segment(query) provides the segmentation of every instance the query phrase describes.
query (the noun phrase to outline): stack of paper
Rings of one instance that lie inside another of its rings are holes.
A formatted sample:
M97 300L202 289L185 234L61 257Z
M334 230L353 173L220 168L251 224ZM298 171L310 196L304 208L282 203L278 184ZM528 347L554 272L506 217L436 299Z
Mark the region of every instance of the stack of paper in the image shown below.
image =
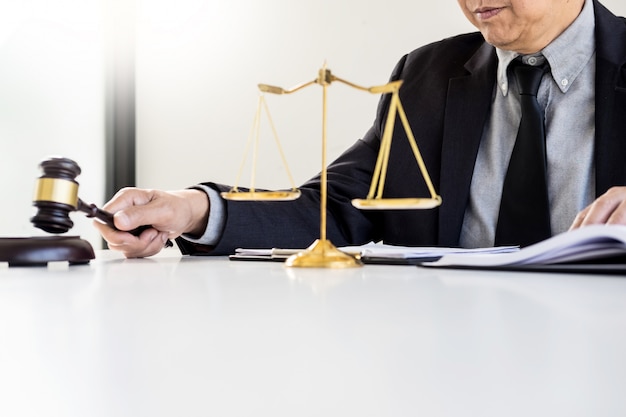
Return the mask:
M605 272L601 270L626 271L626 226L606 225L594 225L563 233L533 245L524 248L517 252L502 254L477 254L470 256L455 254L448 254L436 261L423 263L422 266L439 267L458 267L488 269L514 269L559 270L589 272Z
M436 247L413 247L389 245L378 243L370 243L365 245L340 247L339 249L347 253L357 256L365 263L377 263L410 264L435 260L449 254L484 254L507 253L514 252L520 249L516 246L496 247L471 249ZM281 249L277 248L269 249L247 249L241 248L236 250L236 253L229 258L233 260L267 260L282 261L294 254L301 252L304 249Z

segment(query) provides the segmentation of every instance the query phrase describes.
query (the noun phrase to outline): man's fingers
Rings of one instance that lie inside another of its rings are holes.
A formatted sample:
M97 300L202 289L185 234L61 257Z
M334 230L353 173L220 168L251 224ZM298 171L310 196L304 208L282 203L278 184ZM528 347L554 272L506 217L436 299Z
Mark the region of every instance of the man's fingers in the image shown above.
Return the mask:
M159 231L153 228L149 228L143 231L138 237L124 231L117 231L95 220L94 225L100 232L103 237L107 242L109 249L119 251L129 258L145 257L153 255L159 252L165 245L168 239L168 233Z
M597 224L605 224L611 215L615 210L619 204L619 201L613 193L606 193L594 201L590 206L586 213L581 225L582 226Z
M126 188L118 192L111 201L104 205L104 209L112 213L115 229L98 224L96 226L112 249L120 250L128 257L138 257L149 256L161 250L168 240L190 231L200 236L206 228L209 208L209 201L206 194L199 190L182 190L169 192L156 190L144 190L133 188ZM133 236L140 226L143 231L139 236Z
M123 231L130 231L142 226L154 224L156 220L152 218L154 213L151 211L142 209L142 206L132 206L116 212L113 215L115 227Z
M159 210L155 210L157 207L147 210L144 208L157 200L154 190L147 190L132 188L124 188L117 193L103 208L113 214L115 227L124 231L130 231L142 226L154 224L159 221L162 214Z
M120 190L116 193L112 199L103 206L103 209L113 213L129 207L145 205L151 201L154 197L154 192L151 190L132 188L128 187Z
M152 256L163 249L167 240L167 233L159 232L155 229L151 228L146 230L133 242L120 248L121 250L127 258L136 258Z
M596 199L593 203L578 213L570 229L574 229L579 227L598 224L626 224L626 187L613 187L604 194Z
M626 201L621 201L619 205L613 211L605 223L607 224L626 225Z
M580 212L578 213L569 229L572 230L581 227L583 223L590 208L590 206L588 206Z

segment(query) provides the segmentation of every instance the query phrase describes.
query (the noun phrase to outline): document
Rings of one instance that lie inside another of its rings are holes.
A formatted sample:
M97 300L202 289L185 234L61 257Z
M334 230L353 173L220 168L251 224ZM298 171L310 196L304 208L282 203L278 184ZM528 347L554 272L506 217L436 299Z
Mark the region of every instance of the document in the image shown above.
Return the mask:
M421 263L420 266L485 269L508 269L550 271L597 272L626 273L626 226L606 225L593 225L562 233L540 242L515 252L496 254L447 254L435 261Z
M361 259L364 263L399 264L416 264L420 262L436 260L447 254L466 254L507 253L520 250L517 246L507 246L471 249L436 247L414 247L390 245L379 243L369 243L364 245L339 247L338 249ZM300 252L305 249L286 249L282 248L262 249L250 249L240 248L229 259L234 260L264 260L283 261L292 255Z

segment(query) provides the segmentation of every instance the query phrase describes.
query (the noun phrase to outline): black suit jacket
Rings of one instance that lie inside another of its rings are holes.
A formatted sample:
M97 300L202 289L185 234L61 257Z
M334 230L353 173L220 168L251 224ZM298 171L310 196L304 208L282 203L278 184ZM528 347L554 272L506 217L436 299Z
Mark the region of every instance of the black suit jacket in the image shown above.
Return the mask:
M434 185L444 201L439 208L428 210L360 211L351 205L352 198L363 198L367 195L379 148L382 129L390 98L387 94L380 101L375 122L366 135L328 167L328 238L337 245L358 244L381 240L388 244L458 246L474 166L485 123L489 116L496 76L497 60L494 47L486 43L479 32L451 38L419 48L402 58L390 78L404 80L399 94ZM613 185L626 185L626 21L614 15L594 0L596 20L596 129L595 147L597 194L602 194ZM221 239L215 247L205 247L177 239L183 253L200 254L231 254L236 247L263 247L304 248L320 236L319 178L314 178L301 187L302 197L294 202L226 202L227 215ZM429 195L402 128L396 124L385 188L385 197L425 197ZM228 186L206 183L220 191L228 190Z

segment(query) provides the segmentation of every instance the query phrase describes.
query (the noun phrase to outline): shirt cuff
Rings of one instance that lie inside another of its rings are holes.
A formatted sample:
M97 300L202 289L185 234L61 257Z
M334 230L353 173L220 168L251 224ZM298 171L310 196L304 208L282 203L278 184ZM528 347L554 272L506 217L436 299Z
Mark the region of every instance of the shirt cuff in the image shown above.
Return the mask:
M181 236L188 241L197 244L213 246L217 244L221 236L225 220L225 205L223 200L215 189L201 184L189 188L202 190L208 195L210 206L208 220L206 229L202 236L198 237L192 237L186 233Z

